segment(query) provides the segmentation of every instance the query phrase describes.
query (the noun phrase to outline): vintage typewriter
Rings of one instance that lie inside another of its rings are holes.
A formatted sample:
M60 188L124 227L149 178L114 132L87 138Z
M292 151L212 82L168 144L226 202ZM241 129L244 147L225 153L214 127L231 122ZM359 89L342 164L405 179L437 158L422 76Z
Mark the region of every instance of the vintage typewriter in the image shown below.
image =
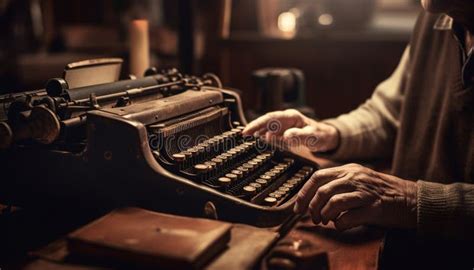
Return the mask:
M161 211L214 218L263 226L272 226L280 224L291 218L293 206L297 192L318 167L314 163L253 137L243 137L242 131L246 123L239 96L233 91L224 89L216 75L209 74L199 77L182 75L174 69L159 72L149 68L144 77L70 89L64 79L50 79L43 90L7 95L0 98L6 118L0 124L0 162L7 173L1 181L0 197L4 203L29 206L39 206L51 204L73 204L107 208L130 205Z

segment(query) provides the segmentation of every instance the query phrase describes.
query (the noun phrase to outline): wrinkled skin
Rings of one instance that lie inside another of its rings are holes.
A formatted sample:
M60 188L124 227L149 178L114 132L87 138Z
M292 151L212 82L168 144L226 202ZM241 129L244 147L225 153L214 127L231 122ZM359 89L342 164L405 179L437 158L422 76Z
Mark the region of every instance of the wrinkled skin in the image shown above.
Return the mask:
M349 164L344 166L320 170L314 173L299 193L295 207L295 213L305 213L308 209L315 224L321 223L326 224L333 220L337 229L344 230L363 225L378 225L386 227L411 228L416 226L416 182L403 180L397 177L377 172L357 164Z

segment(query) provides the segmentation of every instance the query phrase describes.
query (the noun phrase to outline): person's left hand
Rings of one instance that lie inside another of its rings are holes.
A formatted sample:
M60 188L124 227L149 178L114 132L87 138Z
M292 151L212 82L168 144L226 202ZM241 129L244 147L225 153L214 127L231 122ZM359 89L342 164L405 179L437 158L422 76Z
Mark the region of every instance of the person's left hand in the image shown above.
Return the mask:
M394 176L377 172L357 164L348 164L348 165L326 169L317 170L300 191L294 209L296 213L305 213L308 208L315 224L321 223L326 224L333 220L337 229L344 230L363 225L378 225L386 227L407 228L412 228L416 227L417 211L417 187L415 182L404 180Z

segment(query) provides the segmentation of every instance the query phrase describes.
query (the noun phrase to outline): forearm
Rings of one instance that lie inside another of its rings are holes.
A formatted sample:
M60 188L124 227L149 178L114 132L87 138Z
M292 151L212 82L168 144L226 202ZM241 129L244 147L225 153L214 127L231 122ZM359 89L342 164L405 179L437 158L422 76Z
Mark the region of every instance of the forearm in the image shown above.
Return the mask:
M423 181L418 181L417 186L418 190L417 195L417 226L418 232L421 237L432 237L441 235L444 239L463 240L474 240L474 184L456 183L448 185Z
M409 48L406 48L399 65L390 78L379 85L370 99L358 108L350 113L342 115L336 118L323 121L337 128L340 134L339 147L327 155L330 159L342 160L355 159L364 159L385 157L389 157L392 153L397 130L399 126L399 118L403 96L403 85L405 80L409 58Z

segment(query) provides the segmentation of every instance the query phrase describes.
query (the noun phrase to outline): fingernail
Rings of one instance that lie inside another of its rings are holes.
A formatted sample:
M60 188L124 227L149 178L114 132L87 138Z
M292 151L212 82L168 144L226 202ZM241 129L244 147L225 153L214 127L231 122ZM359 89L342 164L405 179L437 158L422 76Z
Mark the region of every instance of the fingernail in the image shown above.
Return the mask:
M296 202L294 206L293 212L294 211L295 213L299 213L300 211L300 207L298 203Z

